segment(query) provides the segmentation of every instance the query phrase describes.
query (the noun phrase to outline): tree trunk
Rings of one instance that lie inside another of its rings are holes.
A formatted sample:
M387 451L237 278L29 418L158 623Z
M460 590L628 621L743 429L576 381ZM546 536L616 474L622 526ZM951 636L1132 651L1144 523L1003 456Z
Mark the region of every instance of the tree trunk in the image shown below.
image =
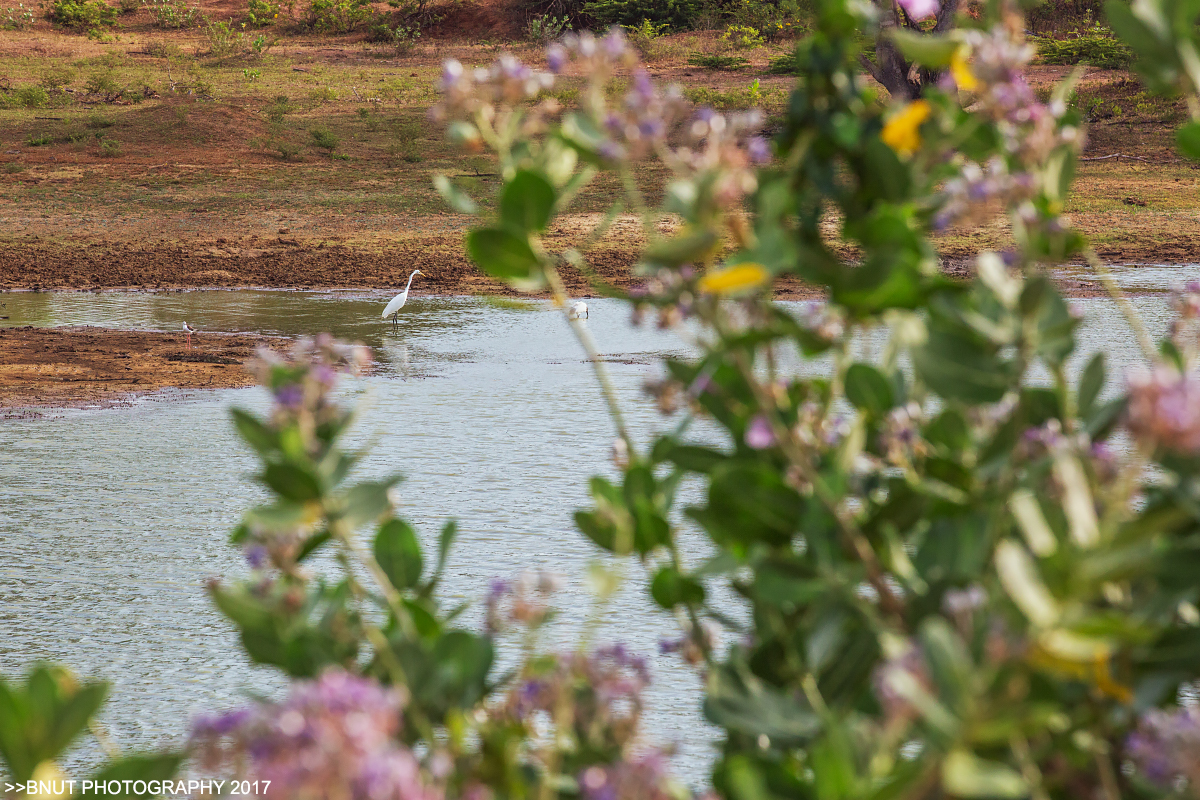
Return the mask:
M876 81L883 85L895 99L913 100L919 98L926 86L940 79L941 71L918 67L906 60L893 43L890 33L894 28L905 28L912 31L922 31L921 27L893 0L876 0L881 19L880 29L876 39L876 56L873 62L864 55L860 57L860 62ZM941 33L953 27L959 0L943 0L930 33Z

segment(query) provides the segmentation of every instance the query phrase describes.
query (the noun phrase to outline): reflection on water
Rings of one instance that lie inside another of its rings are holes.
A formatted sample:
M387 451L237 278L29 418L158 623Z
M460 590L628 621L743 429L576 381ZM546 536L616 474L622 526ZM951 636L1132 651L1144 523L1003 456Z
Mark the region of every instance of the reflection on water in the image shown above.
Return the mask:
M1174 285L1179 285L1200 278L1200 269L1195 265L1121 264L1109 265L1109 270L1115 283L1126 291L1134 293L1161 293L1169 291ZM1092 280L1097 290L1102 289L1102 285L1095 279L1095 273L1089 265L1067 265L1053 269L1055 277Z
M238 704L246 691L273 691L282 684L271 670L248 665L227 624L214 612L202 589L207 577L237 574L244 568L225 540L243 510L261 496L247 477L256 463L232 435L227 412L231 404L263 410L268 400L259 389L194 393L187 401L141 400L131 408L67 411L43 419L0 422L0 673L13 676L38 659L59 661L115 684L104 721L123 748L160 745L181 733L192 713ZM591 604L580 575L596 551L572 527L571 512L586 503L586 479L605 470L613 432L589 368L563 319L544 302L504 308L471 298L410 298L396 335L378 317L388 294L239 291L171 294L5 294L10 325L96 325L177 331L184 319L204 331L247 331L293 335L326 331L372 345L384 367L349 390L363 393L367 407L353 438L374 448L359 472L363 478L403 471L401 510L431 543L445 517L458 517L461 533L443 590L449 601L480 598L490 578L538 566L570 577L560 599L566 613L554 634L561 646L573 646ZM655 678L648 721L656 741L679 743L678 769L692 781L702 782L715 733L700 720L696 680L673 659L657 655L657 638L673 631L673 621L646 602L641 574L634 572L615 601L603 609L599 639L619 640L652 657ZM640 384L663 354L686 352L673 335L630 327L620 302L591 300L589 325L607 358L632 426L641 439L669 425L639 395ZM1126 324L1108 301L1086 300L1080 352L1109 351L1111 375L1139 356ZM1135 299L1157 336L1167 325L1167 301L1154 296ZM85 741L72 761L76 766L97 759L95 745ZM693 557L705 556L699 540L689 539ZM700 425L697 436L715 435Z

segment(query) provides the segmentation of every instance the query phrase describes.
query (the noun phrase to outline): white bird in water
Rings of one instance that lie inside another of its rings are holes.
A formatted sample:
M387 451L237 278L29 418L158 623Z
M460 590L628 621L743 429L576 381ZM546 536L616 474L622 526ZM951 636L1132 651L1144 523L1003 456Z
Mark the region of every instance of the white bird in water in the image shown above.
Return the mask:
M189 348L191 345L191 335L196 332L196 329L190 327L186 321L184 321L182 327L183 330L187 336L187 341Z
M397 317L398 313L405 305L413 279L417 274L423 274L418 270L414 270L410 276L406 287L403 292L394 297L387 305L384 310L381 318L385 320L391 317L393 324L393 328L398 327L398 321Z
M568 319L574 320L577 319L586 319L588 316L588 307L584 301L578 301L571 306L568 312Z

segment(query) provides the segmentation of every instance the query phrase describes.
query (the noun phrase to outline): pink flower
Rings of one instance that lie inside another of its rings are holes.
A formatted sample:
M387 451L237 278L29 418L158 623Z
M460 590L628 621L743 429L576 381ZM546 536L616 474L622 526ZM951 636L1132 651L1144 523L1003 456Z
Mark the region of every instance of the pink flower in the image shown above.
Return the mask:
M915 20L920 20L925 18L934 16L938 13L940 6L939 0L897 0L901 7L906 11L909 16Z
M762 415L757 415L751 421L746 430L744 437L746 445L753 449L759 450L769 448L775 444L775 436L767 419Z
M1184 375L1169 366L1160 365L1151 372L1144 370L1132 371L1128 377L1129 395L1127 410L1127 424L1136 438L1153 445L1185 453L1200 453L1200 375L1194 372Z
M295 682L283 703L262 705L217 717L205 717L193 724L193 741L206 767L240 766L250 778L271 781L266 800L316 800L334 797L346 800L441 800L442 793L427 784L415 755L395 739L400 727L401 694L374 681L331 668L315 681Z

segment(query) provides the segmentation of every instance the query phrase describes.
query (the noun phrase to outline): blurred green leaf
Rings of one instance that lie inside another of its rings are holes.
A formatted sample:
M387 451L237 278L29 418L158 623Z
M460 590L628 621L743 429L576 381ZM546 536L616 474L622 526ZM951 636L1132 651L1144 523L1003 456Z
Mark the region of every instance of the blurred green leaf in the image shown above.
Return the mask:
M1092 415L1097 400L1104 387L1106 373L1104 352L1098 352L1090 359L1081 376L1078 385L1078 416L1085 420Z
M890 36L902 54L911 61L928 68L939 69L948 67L956 51L963 46L960 41L948 37L913 31L897 27L890 30Z
M955 750L945 757L942 767L942 787L949 794L965 798L1022 798L1029 795L1029 787L1017 771L1007 765L982 759L965 750Z
M812 738L821 728L820 718L798 697L787 694L764 683L743 667L726 664L714 668L709 674L704 710L706 717L715 724L751 737L767 736L775 747L783 748L800 745Z
M108 684L102 682L78 683L64 668L47 665L36 665L30 670L24 687L13 686L0 679L0 753L8 767L10 777L18 783L28 781L40 763L60 757L97 712L107 696Z
M261 478L263 483L282 498L299 503L320 499L322 495L322 489L315 475L307 468L294 463L270 463L265 468Z
M520 170L511 180L507 180L500 199L500 217L502 222L516 233L538 232L545 229L551 218L556 200L555 190L548 180L541 174L528 170Z
M465 192L453 184L447 176L440 174L433 176L433 184L436 190L446 203L456 212L471 215L478 213L478 207L474 200Z
M673 567L668 566L660 570L653 578L650 589L653 599L661 606L666 609L671 609L678 605L685 604L694 605L702 603L705 597L705 593L702 585L694 579L681 573Z
M858 409L878 418L884 416L894 405L892 388L887 378L876 367L863 363L855 363L848 368L844 380L846 398Z
M498 228L482 228L469 231L466 242L467 252L475 263L488 275L511 284L515 287L525 291L531 291L541 287L544 283L540 261L526 238L517 235L507 230Z
M374 540L373 553L375 559L394 587L398 590L414 588L420 580L423 569L423 555L414 531L407 523L399 519L390 519L381 525Z

